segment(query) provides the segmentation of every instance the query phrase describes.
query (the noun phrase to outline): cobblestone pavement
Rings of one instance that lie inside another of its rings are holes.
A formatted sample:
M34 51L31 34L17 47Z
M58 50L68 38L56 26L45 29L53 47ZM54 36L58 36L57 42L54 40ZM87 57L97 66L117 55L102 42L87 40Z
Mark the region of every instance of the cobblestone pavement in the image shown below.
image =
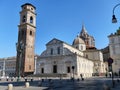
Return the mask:
M27 82L23 81L18 82L14 81L0 81L0 90L7 90L8 86L8 84L13 84L13 90L105 90L103 89L109 87L110 89L111 90L120 90L120 81L116 78L115 80L114 78L115 84L113 89L112 85L112 81L111 78L96 77L94 78L90 78L83 80L85 81L79 80L74 80L74 81L67 79L59 80L61 79L56 79L38 80L28 81L30 85L31 86L27 88L26 89L25 84Z

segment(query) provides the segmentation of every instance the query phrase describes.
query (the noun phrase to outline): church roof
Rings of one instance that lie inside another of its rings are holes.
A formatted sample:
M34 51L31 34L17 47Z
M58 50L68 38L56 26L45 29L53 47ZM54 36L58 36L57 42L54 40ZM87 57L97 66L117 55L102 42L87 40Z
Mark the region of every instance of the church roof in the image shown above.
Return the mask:
M73 45L80 44L85 44L85 43L78 35L77 38L74 39L73 44Z
M81 32L87 33L87 31L84 25L82 25L82 29Z
M82 33L87 34L87 31L84 25L82 25L82 29L80 33L81 35Z
M75 54L77 51L79 55L82 55L82 52L78 49L67 43L58 39L54 38L46 44L47 48L46 46L46 50L41 53L40 57L43 57L48 55L49 56L47 52L48 46L51 47L51 45L53 49L54 47L52 46L57 45L55 46L59 45L58 46L61 44L65 44L60 46L65 47L64 50L66 49L67 51L66 55L71 54ZM69 53L68 54L68 52L69 52Z
M46 44L46 45L50 45L58 43L65 43L65 42L55 38L53 38L53 39Z
M36 10L36 7L30 3L26 3L21 6L22 7L26 6L24 5L29 5L35 8Z

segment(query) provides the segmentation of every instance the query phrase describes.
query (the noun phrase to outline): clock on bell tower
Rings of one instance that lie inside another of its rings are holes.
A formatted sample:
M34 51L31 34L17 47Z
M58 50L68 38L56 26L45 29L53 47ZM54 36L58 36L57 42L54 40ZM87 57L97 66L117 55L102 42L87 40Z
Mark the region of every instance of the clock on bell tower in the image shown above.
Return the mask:
M20 13L20 24L18 26L19 30L18 31L18 36L17 49L17 53L16 68L16 73L17 75L20 74L20 76L25 76L31 74L33 74L34 70L34 44L35 40L36 24L36 9L32 4L28 3L25 4L21 6L22 9Z

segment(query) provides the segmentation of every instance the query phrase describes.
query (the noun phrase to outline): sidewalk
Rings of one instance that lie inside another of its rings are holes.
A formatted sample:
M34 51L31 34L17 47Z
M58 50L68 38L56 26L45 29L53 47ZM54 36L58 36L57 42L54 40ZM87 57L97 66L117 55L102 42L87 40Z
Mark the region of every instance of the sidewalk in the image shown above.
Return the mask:
M117 81L116 81L114 86L115 87L110 90L120 90L120 80L119 82Z
M43 81L41 85L39 87L38 84L39 86L39 81L28 82L30 83L30 87L26 88L25 86L25 82L13 82L14 87L13 85L13 90L104 90L103 88L103 84L105 81L106 85L108 85L110 88L110 90L120 90L120 81L118 82L119 81L115 81L115 86L116 87L112 88L111 80L108 79L107 81L106 78L91 78L89 79L85 79L84 81L80 80L79 81L77 80L73 81L69 80L65 80L53 79L52 82L48 80ZM12 83L12 82L4 83L3 81L3 84L0 84L0 90L7 90L8 88L8 84L11 83Z
M43 90L48 88L46 87L35 87L31 86L27 88L20 86L16 87L13 87L13 90ZM0 86L0 90L8 90L8 87L6 86Z

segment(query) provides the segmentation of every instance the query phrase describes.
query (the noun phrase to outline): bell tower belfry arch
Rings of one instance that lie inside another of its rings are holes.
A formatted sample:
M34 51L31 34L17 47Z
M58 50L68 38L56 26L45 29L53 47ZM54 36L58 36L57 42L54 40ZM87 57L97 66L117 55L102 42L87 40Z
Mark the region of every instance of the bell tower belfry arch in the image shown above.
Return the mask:
M17 51L16 69L16 75L19 76L17 75L23 76L31 74L33 74L34 70L34 44L35 40L36 24L36 7L35 7L31 4L29 3L25 3L27 4L23 4L21 7L22 9L20 13L20 24L18 26L18 36Z

